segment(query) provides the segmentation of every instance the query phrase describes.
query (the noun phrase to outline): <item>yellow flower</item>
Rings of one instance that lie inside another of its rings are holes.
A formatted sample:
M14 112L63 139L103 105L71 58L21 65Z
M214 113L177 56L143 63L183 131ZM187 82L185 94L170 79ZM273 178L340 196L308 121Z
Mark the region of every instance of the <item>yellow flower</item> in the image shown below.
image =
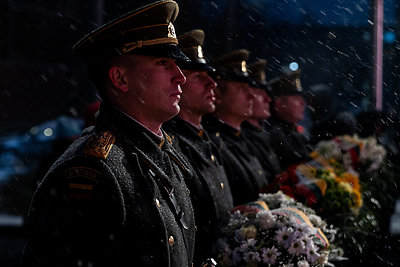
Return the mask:
M352 199L355 204L356 207L361 207L362 205L362 200L360 192L357 190L353 190L352 195Z
M334 173L333 169L330 168L326 170L330 171L329 172L328 178L333 179L337 178L336 177L335 173Z
M310 154L310 156L312 159L316 159L319 155L319 153L318 152L314 150L314 152L313 150Z
M350 173L347 172L341 175L342 181L348 182L348 183L352 185L353 189L356 190L360 191L361 187L360 186L358 177Z
M339 182L339 184L338 184L340 188L341 188L345 191L346 191L351 194L353 191L353 189L351 185L347 182L341 181L343 182Z
M255 239L257 235L257 228L253 225L251 225L247 227L242 227L241 230L241 234L242 238L247 239L251 239L251 238Z

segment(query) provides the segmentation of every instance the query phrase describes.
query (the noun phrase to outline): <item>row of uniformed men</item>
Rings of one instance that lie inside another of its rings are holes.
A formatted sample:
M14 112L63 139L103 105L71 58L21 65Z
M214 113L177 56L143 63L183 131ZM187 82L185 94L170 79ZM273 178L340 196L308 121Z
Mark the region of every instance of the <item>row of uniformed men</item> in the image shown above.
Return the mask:
M87 129L50 168L34 195L28 217L27 226L31 234L25 249L23 263L27 266L185 266L216 265L213 261L204 261L213 254L212 247L232 206L256 200L259 192L287 165L306 159L306 147L294 127L304 109L298 73L282 76L268 84L265 79L265 60L250 66L251 79L245 65L249 55L248 50L238 50L220 57L210 65L205 60L201 49L204 39L204 32L196 29L177 38L173 25L178 13L178 5L173 1L161 1L140 8L102 26L84 37L74 48L77 55L86 58L90 74L103 101L97 116L96 125ZM270 88L274 96L274 121L266 134L264 124L269 115Z

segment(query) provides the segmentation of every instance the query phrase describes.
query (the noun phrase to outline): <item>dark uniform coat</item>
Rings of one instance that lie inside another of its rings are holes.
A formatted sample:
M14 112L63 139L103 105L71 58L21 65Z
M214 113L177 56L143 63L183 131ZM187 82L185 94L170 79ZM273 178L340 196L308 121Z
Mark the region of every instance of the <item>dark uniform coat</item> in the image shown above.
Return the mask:
M255 153L255 155L259 160L265 172L269 182L273 182L275 175L281 173L280 163L278 159L270 144L270 140L268 135L263 128L257 127L246 121L241 124L243 134L248 145L252 147Z
M309 160L309 156L310 150L308 146L308 142L304 135L303 135L296 130L296 126L273 117L268 122L267 131L270 137L270 143L272 147L275 152L280 163L281 168L284 170L289 166L293 164L297 164L305 162Z
M211 256L211 248L220 233L221 226L226 222L229 212L233 207L233 200L229 185L219 152L216 147L210 140L207 134L204 130L198 129L189 123L177 117L164 124L164 128L172 138L174 143L190 163L194 172L193 178L186 181L191 193L191 197L195 212L197 231L196 235L195 258L195 264L200 263L207 258Z
M268 181L260 162L254 155L254 151L247 145L241 132L229 126L214 116L208 115L203 118L203 124L211 139L217 146L221 154L224 166L230 185L234 202L234 205L237 205L257 200L259 191L267 185L268 185Z
M184 182L184 175L190 175L191 171L187 164L176 152L168 140L161 139L121 112L109 106L102 104L95 128L91 128L66 151L51 168L40 185L33 199L28 219L28 228L32 234L25 251L25 266L168 266L191 266L193 253L195 228L193 210L188 190Z

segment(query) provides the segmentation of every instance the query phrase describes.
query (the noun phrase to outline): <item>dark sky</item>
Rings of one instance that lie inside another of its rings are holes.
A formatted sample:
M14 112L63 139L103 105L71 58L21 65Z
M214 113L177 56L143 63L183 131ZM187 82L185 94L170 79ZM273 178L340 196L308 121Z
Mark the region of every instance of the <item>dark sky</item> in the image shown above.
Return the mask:
M71 47L85 34L96 27L99 22L105 22L136 7L153 1L70 0L66 1L56 0L12 1L0 0L0 30L4 33L0 39L0 135L29 130L30 127L63 114L81 114L88 103L95 99L93 88L87 78L83 64L72 54ZM325 0L321 1L309 0L217 0L211 1L195 0L176 0L181 5L177 23L178 34L196 28L203 28L206 33L206 54L212 57L232 49L247 48L252 50L252 60L258 57L268 57L271 75L275 75L281 64L286 64L292 60L307 63L306 68L311 67L321 69L318 59L327 67L329 62L326 50L331 30L340 29L343 35L335 35L338 45L343 44L340 49L357 50L355 40L361 46L368 48L371 44L362 42L363 37L371 36L371 17L370 0ZM398 7L395 0L385 0L385 25L396 29L395 11ZM360 29L353 35L342 29L355 28ZM310 47L316 48L317 60L310 54ZM369 51L357 51L360 57ZM328 56L340 59L343 55ZM347 55L354 52L340 51ZM366 54L365 59L371 58L371 54ZM333 72L327 68L324 72ZM321 48L316 47L322 42Z

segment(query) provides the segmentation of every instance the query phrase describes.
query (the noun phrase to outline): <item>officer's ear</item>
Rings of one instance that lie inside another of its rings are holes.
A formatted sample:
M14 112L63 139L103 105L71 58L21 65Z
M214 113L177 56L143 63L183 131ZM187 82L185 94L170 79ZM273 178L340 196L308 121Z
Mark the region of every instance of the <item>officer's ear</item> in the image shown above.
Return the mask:
M126 82L125 72L125 68L118 66L113 66L109 69L108 74L110 79L114 87L122 91L122 92L126 92L128 91L127 80Z

